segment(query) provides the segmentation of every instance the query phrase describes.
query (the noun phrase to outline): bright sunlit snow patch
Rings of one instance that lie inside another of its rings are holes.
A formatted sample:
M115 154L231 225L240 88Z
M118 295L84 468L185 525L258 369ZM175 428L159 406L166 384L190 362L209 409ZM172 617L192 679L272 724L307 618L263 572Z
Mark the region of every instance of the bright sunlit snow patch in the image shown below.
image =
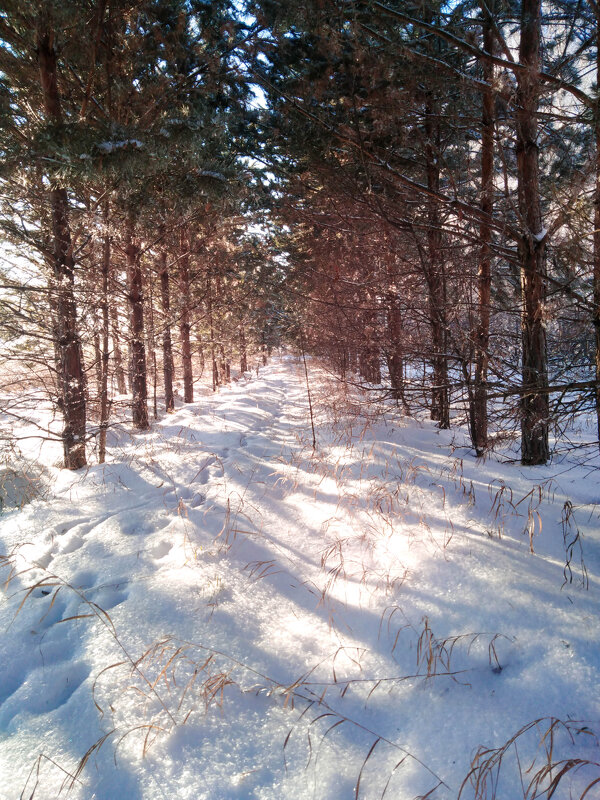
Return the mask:
M69 796L81 800L189 798L195 800L353 800L360 774L360 798L424 796L439 800L456 797L478 747L500 748L516 733L521 763L539 763L538 744L556 717L571 727L556 739L556 758L599 760L599 748L588 730L600 731L599 533L595 470L567 459L556 468L528 470L489 459L484 464L455 449L458 433L439 432L429 423L370 413L365 398L341 398L311 361L318 445L313 452L304 377L293 358L281 358L256 375L164 417L145 435L120 422L110 431L108 463L75 474L56 467L61 451L56 441L23 445L41 490L0 517L0 554L5 555L0 652L0 798L56 798L73 783ZM519 763L507 755L500 780L504 797L520 796ZM52 425L48 407L31 408L21 430ZM94 745L87 764L73 781L79 762ZM556 800L569 798L568 782L554 793ZM572 791L587 787L583 771Z

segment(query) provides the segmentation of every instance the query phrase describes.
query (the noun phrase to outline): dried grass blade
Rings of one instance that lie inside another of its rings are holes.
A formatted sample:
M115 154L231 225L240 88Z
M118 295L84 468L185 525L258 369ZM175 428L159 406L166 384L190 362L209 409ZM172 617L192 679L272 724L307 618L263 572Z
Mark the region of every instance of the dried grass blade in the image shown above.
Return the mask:
M363 772L368 761L375 749L377 745L381 740L381 738L377 738L372 745L361 767L358 777L354 796L356 800L358 800L361 780L362 778Z
M586 787L586 788L580 797L580 800L584 800L584 799L592 788L597 785L600 784L600 777L599 777L595 779Z

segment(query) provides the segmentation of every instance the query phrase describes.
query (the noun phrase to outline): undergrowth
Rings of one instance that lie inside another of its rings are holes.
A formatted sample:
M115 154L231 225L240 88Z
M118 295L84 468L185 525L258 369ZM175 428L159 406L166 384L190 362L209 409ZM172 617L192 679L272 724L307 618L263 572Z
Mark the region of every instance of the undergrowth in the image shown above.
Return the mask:
M314 674L320 664L285 684L223 651L195 642L164 636L135 658L122 641L110 614L86 597L85 593L55 573L45 569L43 577L16 589L22 596L14 614L15 620L31 598L41 594L51 598L46 616L62 592L73 592L86 610L63 618L62 623L86 619L99 622L114 640L123 657L100 670L92 682L92 698L100 717L108 722L108 728L86 752L74 768L68 769L41 753L32 767L20 797L32 800L44 791L43 771L49 766L60 770L64 777L59 796L68 795L76 788L85 785L84 775L87 763L110 742L117 754L130 740L137 741L142 757L159 738L223 705L225 693L232 691L257 693L274 699L285 709L296 713L296 719L283 744L284 759L292 735L305 737L310 763L315 742L321 746L338 729L351 726L372 740L357 775L355 798L361 797L368 769L378 751L397 752L398 756L385 779L382 797L386 795L401 767L409 764L416 765L433 783L425 796L432 796L439 787L450 788L440 776L407 748L366 726L339 705L351 691L368 703L378 690L409 681L449 677L462 683L467 670L452 670L451 659L457 648L464 645L468 654L483 637L482 633L436 639L426 617L416 644L414 673L408 675L347 677L337 664L344 650L344 663L351 662L361 672L360 653L341 648L323 661L331 664L331 680L318 680ZM26 563L17 550L10 555L0 557L0 566L6 570L4 588L8 591L24 580L29 572L40 569L39 565ZM490 667L500 668L495 646L499 636L487 636ZM405 629L416 631L408 624Z
M387 637L391 660L402 652L405 668L392 675L368 670L368 649L343 644L287 684L224 651L196 642L165 635L134 656L122 640L110 615L70 582L50 571L27 585L27 574L40 566L19 561L19 549L0 557L0 567L6 571L5 591L17 586L22 595L14 617L38 591L50 595L48 614L60 593L74 592L86 609L61 621L89 620L102 624L123 656L99 670L92 682L92 697L105 731L71 770L41 753L35 761L20 797L32 800L44 791L43 774L48 765L65 776L58 795L67 795L82 784L87 763L110 742L116 751L131 745L144 757L152 745L178 728L224 707L228 693L253 693L267 697L294 716L281 748L286 769L292 741L303 740L307 754L306 768L315 767L322 748L345 728L360 732L365 755L357 766L354 800L360 800L376 789L380 799L399 797L397 779L404 771L419 770L427 789L420 799L457 800L550 800L563 786L574 799L589 800L600 786L600 760L592 754L600 742L589 724L545 716L525 725L500 746L479 746L461 786L454 786L407 746L363 723L351 710L390 695L401 686L459 685L464 692L476 676L504 671L504 648L513 645L512 636L484 631L438 635L428 614L415 624L403 611L402 594L412 575L399 558L390 558L385 567L374 569L372 555L383 541L395 536L427 543L435 555L447 557L454 547L456 510L486 509L488 523L477 532L501 539L511 525L522 524L532 556L542 531L542 506L556 490L551 481L537 485L520 498L500 479L480 486L464 476L464 460L456 458L438 469L378 446L371 435L374 424L387 423L384 413L359 397L341 398L327 388L314 394L318 447L303 438L296 455L284 451L270 478L284 500L311 478L315 495L331 486L339 497L336 515L323 523L318 579L305 583L320 605L341 603L339 588L352 580L386 605L379 619L378 639ZM251 503L247 492L254 475L248 475L244 490L228 491L223 464L216 457L210 462L221 468L224 499L223 524L214 541L220 556L228 555L239 537L263 537L259 509ZM565 556L564 583L590 587L583 549L584 536L575 519L575 507L568 499L561 510ZM250 561L242 568L250 586L285 571L277 558ZM152 451L147 460L156 477L175 483ZM175 493L176 512L185 522L189 517L185 500ZM190 525L185 544L192 566L197 556ZM516 785L521 793L506 795L506 788ZM325 444L322 427L327 426L331 434ZM217 606L215 591L207 604ZM186 439L179 447L195 445Z
M600 757L597 753L600 743L598 736L586 722L546 717L537 719L523 726L499 747L479 747L471 763L471 767L460 788L457 800L502 800L506 795L506 786L510 778L517 779L507 785L518 785L521 790L511 796L515 799L532 800L545 797L549 800L563 787L566 792L560 796L581 800L597 797L600 786ZM586 756L591 751L596 751L596 755Z

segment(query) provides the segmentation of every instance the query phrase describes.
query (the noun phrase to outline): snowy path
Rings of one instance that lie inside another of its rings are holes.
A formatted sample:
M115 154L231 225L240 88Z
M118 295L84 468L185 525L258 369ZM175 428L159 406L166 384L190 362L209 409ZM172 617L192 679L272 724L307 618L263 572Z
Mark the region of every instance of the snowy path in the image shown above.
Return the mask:
M0 552L10 556L3 578L14 569L0 613L5 631L0 646L0 800L16 800L25 786L35 798L71 797L100 800L171 798L285 800L415 797L438 787L431 798L455 798L478 745L497 747L534 718L553 716L599 722L598 577L600 560L597 513L577 472L517 504L551 474L485 464L452 456L450 436L409 421L392 424L336 411L321 386L317 452L311 452L304 378L290 358L267 367L258 378L179 409L144 435L131 435L117 427L110 442L111 463L78 476L58 471L52 499L3 516L0 527ZM584 543L590 590L576 586L580 576L573 559L574 583L561 590L565 562L560 510L568 496L590 514ZM510 791L521 784L513 763L502 777ZM599 758L593 742L567 753ZM522 529L534 525L535 556ZM76 765L93 748L80 774Z

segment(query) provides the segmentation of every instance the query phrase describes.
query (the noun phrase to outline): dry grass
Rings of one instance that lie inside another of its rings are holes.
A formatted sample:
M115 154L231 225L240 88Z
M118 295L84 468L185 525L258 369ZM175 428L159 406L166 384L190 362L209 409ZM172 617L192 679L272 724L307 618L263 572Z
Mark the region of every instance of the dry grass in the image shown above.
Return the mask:
M571 720L565 721L552 717L545 717L533 721L522 727L502 745L496 748L480 747L472 761L470 770L461 785L458 800L470 797L474 800L502 800L507 796L501 782L507 772L511 778L517 777L520 788L519 795L511 796L516 800L521 797L525 800L544 797L550 800L561 786L568 784L565 790L573 800L592 800L600 786L600 760L589 758L581 754L588 746L598 747L600 743L597 735L586 723ZM524 754L534 751L533 758Z
M391 602L381 615L378 635L388 632L393 656L406 636L414 649L415 661L411 674L369 675L363 672L367 649L343 646L288 684L282 684L223 651L194 642L165 637L134 658L122 644L110 615L64 579L50 572L24 589L15 617L37 589L52 593L48 614L60 592L74 591L87 606L86 612L62 620L97 619L111 635L124 657L105 667L93 678L92 697L100 715L110 721L110 730L89 748L75 769L68 771L42 754L36 759L21 796L31 800L41 788L42 768L48 763L65 774L60 793L69 793L80 781L89 759L111 740L116 749L131 741L143 756L158 738L214 709L222 710L227 691L256 692L277 700L287 709L300 712L283 743L284 761L293 736L305 736L309 765L326 741L344 727L350 727L366 738L365 755L358 768L353 798L359 800L376 775L382 799L391 795L392 781L403 766L422 769L430 787L420 798L450 797L450 787L412 752L329 704L328 693L342 699L352 689L367 703L378 690L406 682L421 683L446 678L466 686L473 670L467 660L477 649L486 651L489 669L496 674L503 670L496 647L503 634L477 632L437 638L426 615L419 626L410 624L396 600L409 571L395 567L377 574L364 558L383 536L407 535L412 524L444 554L453 539L454 525L446 512L448 486L468 509L477 503L475 488L464 476L462 459L455 459L436 476L427 465L391 453L382 458L370 436L373 424L383 421L384 408L375 408L356 392L342 394L323 383L314 393L315 424L326 422L334 436L315 450L307 437L299 435L300 453L281 457L282 468L270 476L284 497L305 483L307 474L333 482L339 495L338 511L354 524L345 536L324 524L320 565L322 581L315 592L323 605L342 581L356 581ZM597 762L583 757L564 758L558 753L561 736L575 746L582 737L598 742L586 725L549 718L526 724L500 748L479 748L460 790L459 798L479 800L508 800L498 789L501 771L513 768L519 774L523 800L553 796L561 783L600 767ZM489 484L491 526L488 534L502 537L509 520L524 515L531 553L535 537L542 533L540 506L552 490L550 485L539 485L518 501L505 482ZM221 552L228 552L239 536L261 536L260 527L254 521L261 512L250 504L246 493L255 475L249 475L245 491L228 493L222 462L216 460L222 472L225 503L222 528L214 540ZM588 585L582 547L583 537L575 521L573 505L567 502L563 509L562 522L566 556L565 583ZM246 563L244 569L251 582L267 579L283 570L274 558ZM35 567L19 568L16 553L0 557L0 566L8 570L7 587ZM433 498L447 520L440 538L428 523ZM539 738L538 754L528 767L520 761L521 745ZM600 777L588 777L579 791L579 800L590 799ZM331 680L316 680L315 670L330 662ZM187 503L177 495L177 515L188 520ZM153 450L141 460L159 469ZM455 668L459 657L468 664L463 668ZM195 556L191 533L188 544Z
M132 724L129 713L126 731L116 725L99 739L85 754L75 770L67 770L43 754L36 759L22 792L22 797L32 800L40 786L42 765L51 764L65 774L58 796L71 792L80 777L89 758L110 739L116 739L117 746L133 732L143 732L143 747L144 753L157 734L171 729L180 723L179 714L189 686L184 686L175 707L173 703L173 691L175 676L173 666L183 655L182 651L173 652L159 670L156 666L159 659L166 656L167 648L164 643L161 651L156 645L135 660L121 640L110 614L87 597L84 592L59 575L34 563L28 563L20 554L22 543L7 555L0 555L0 569L5 571L3 587L9 598L17 594L23 594L11 624L16 620L29 600L40 592L44 595L52 595L42 621L54 606L60 593L71 592L85 605L88 611L62 618L59 622L64 623L88 619L98 621L107 632L123 655L123 659L103 669L94 680L92 691L94 702L102 716L105 711L97 701L96 691L99 679L108 672L123 667L129 676L121 693L135 692L143 708L143 716L150 715L150 720ZM203 696L208 703L222 695L223 676L209 673L202 683ZM44 576L23 587L20 585L30 573L38 574L41 569ZM111 713L115 712L115 704L110 704ZM201 670L207 672L208 661Z
M14 441L4 439L0 444L0 513L5 509L18 509L36 499L45 498L48 493L51 479L49 472L44 466L25 457Z
M565 565L563 570L564 578L563 587L567 584L573 584L575 576L573 570L577 568L573 562L577 559L579 563L579 575L576 582L583 588L589 589L589 579L583 553L583 535L579 528L575 519L575 513L573 505L569 499L564 504L561 515L561 521L566 558Z
M354 800L358 800L363 794L363 787L366 782L366 790L371 792L374 783L383 787L380 796L381 800L387 796L392 780L400 768L405 766L409 773L421 772L423 782L428 783L430 787L426 793L413 799L432 797L439 788L449 791L449 787L440 776L413 753L401 745L385 736L380 734L349 716L339 712L327 703L323 697L314 697L313 701L305 697L308 702L295 724L288 732L283 744L284 761L287 770L286 751L292 739L303 737L307 753L306 770L314 759L314 769L316 770L319 755L330 736L344 727L353 729L352 738L358 736L366 742L365 755L358 769L353 794ZM380 756L376 763L370 763L376 750Z

